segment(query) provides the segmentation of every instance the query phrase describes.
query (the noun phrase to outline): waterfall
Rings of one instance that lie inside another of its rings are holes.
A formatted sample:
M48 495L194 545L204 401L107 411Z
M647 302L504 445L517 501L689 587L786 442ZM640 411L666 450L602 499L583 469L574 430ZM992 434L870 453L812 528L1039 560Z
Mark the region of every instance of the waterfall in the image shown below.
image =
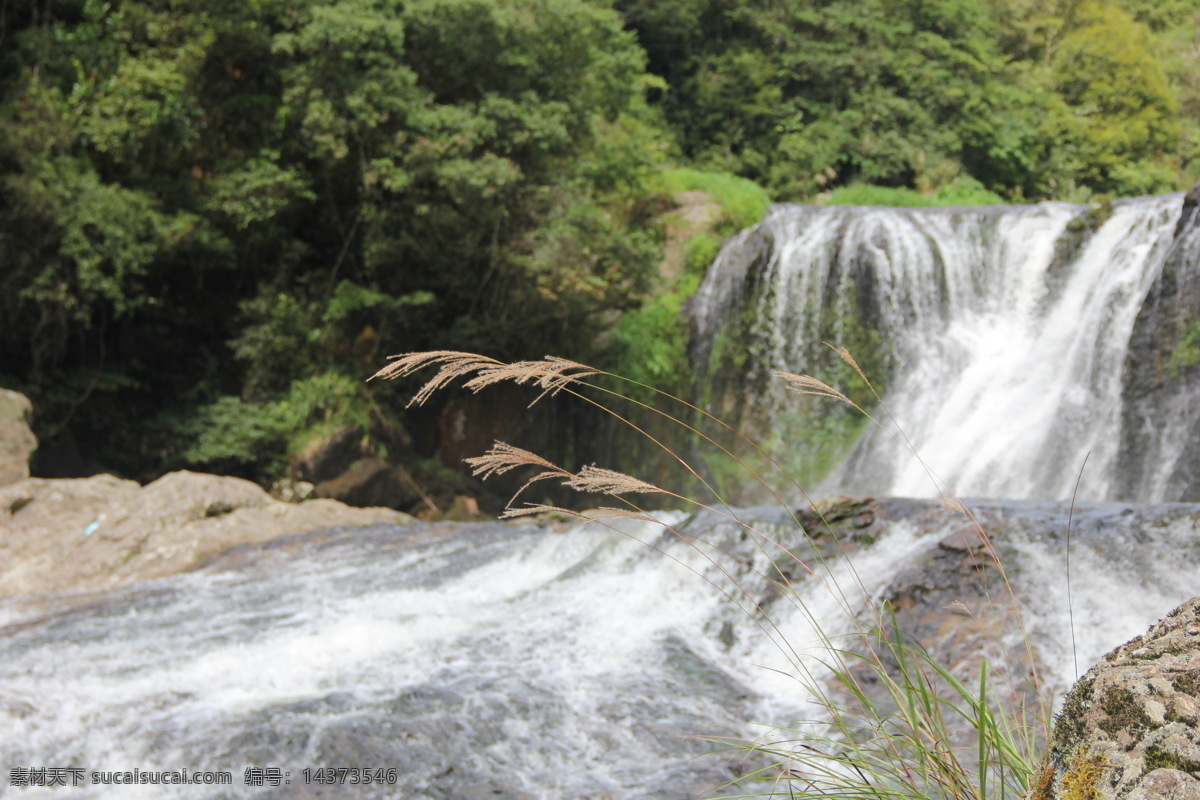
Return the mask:
M810 373L829 356L821 341L866 349L874 373L867 377L887 386L876 419L815 490L820 494L840 492L927 497L947 488L962 497L1069 498L1080 472L1080 497L1094 499L1181 500L1188 490L1166 478L1196 456L1195 415L1185 415L1184 429L1168 420L1154 423L1148 435L1170 438L1136 465L1120 455L1130 424L1130 360L1149 357L1130 350L1143 305L1169 258L1197 260L1196 237L1177 242L1182 194L1119 201L1104 209L1050 202L1030 206L942 209L851 208L778 205L760 225L727 243L693 302L694 356L709 385L725 386L726 405L716 408L760 436L795 427L787 418L797 399L769 375L776 370ZM731 341L750 357L713 366L714 352ZM731 383L754 388L729 402ZM730 376L729 363L748 364ZM1167 371L1160 361L1152 373Z

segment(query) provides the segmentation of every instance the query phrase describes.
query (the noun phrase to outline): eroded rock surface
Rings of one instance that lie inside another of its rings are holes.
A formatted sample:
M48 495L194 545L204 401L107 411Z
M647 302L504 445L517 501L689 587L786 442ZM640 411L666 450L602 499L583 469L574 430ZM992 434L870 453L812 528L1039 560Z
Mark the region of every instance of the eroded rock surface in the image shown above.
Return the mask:
M1108 654L1075 684L1067 696L1029 800L1098 800L1168 798L1175 800L1200 800L1200 598L1194 598L1176 609L1147 632Z
M96 590L188 570L214 554L237 545L258 544L285 536L333 527L403 522L412 518L387 508L353 508L332 500L311 500L297 505L276 500L255 484L242 479L181 471L169 474L143 487L134 482L103 474L81 479L27 479L0 489L0 598L24 594Z
M30 427L30 419L33 407L27 397L20 393L0 388L0 488L25 479L29 477L29 459L39 444Z

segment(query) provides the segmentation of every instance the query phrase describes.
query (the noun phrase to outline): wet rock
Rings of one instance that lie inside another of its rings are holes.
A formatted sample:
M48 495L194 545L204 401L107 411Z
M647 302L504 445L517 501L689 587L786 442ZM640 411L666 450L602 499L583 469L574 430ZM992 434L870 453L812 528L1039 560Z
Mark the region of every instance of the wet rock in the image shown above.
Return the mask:
M1200 183L1197 183L1185 196L1182 206L1181 215L1176 227L1175 238L1179 238L1200 220L1198 213L1200 209Z
M363 446L364 433L361 429L353 427L341 427L309 441L291 460L291 471L296 480L316 484L333 479L346 472L357 462L364 458L367 454Z
M6 486L30 477L29 461L39 444L30 427L32 412L32 404L26 396L15 391L0 389L0 486Z
M1113 499L1161 498L1165 500L1190 502L1200 498L1200 448L1193 445L1200 440L1200 366L1190 352L1189 333L1200 314L1200 183L1186 195L1172 247L1148 291L1135 320L1124 365L1120 450L1117 456ZM1155 483L1158 475L1166 475L1165 484L1160 487Z
M391 464L380 458L366 458L333 479L318 483L314 491L317 497L333 499L353 506L366 507L376 506L408 509L419 503L421 499L420 491L415 481L403 467Z
M982 530L977 526L965 526L939 541L939 547L946 550L961 552L984 550L988 547L988 541Z
M795 510L795 518L805 533L815 541L824 540L831 536L839 542L839 549L850 553L856 546L872 544L879 532L877 508L879 503L878 499L841 496L813 500L809 507Z
M1091 798L1098 800L1165 798L1176 800L1200 800L1200 598L1194 598L1175 610L1147 632L1108 654L1076 683L1067 696L1040 768L1040 775L1027 800Z
M882 638L894 641L897 634L906 647L922 650L965 685L975 686L985 662L992 686L1005 686L1013 706L1037 707L1038 696L1026 676L1045 665L1033 663L1034 656L1012 632L1021 630L1020 612L1003 589L1003 582L995 567L989 535L1002 540L1011 535L1011 528L1001 519L988 520L984 525L963 525L961 514L936 502L885 498L876 503L877 526L888 526L902 520L930 537L927 547L907 564L899 567L878 595L888 608L884 626L896 625L895 629L877 633L871 645L893 678L900 674L892 649ZM894 709L894 698L870 668L855 664L851 670L859 680L863 694L876 709ZM946 715L945 728L952 742L963 749L963 761L970 761L967 745L976 739L970 725L955 715ZM947 701L958 701L957 692L946 682L934 681L931 688ZM983 519L988 512L978 507L976 514ZM852 706L858 699L847 696L845 702Z
M216 553L235 546L267 542L285 536L333 527L403 522L408 517L393 510L381 508L352 508L332 500L313 500L298 504L277 501L256 485L243 479L176 471L144 486L105 474L81 479L28 479L0 489L0 597L28 594L95 590L184 571Z
M814 500L808 509L797 510L797 517L802 527L812 535L819 535L820 531L836 527L852 529L860 529L867 528L875 522L875 499L839 496Z

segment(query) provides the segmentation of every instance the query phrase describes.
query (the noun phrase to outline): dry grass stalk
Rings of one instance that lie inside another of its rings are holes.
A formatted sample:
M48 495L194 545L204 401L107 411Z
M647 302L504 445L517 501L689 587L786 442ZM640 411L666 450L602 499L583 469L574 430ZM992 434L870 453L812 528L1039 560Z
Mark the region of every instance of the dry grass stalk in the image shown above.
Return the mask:
M949 510L970 518L972 515L962 500L956 494L943 492L940 495L940 503Z
M588 518L596 521L613 518L629 518L659 524L662 522L646 512L629 509L625 509L603 506L593 510L589 513Z
M509 513L516 498L532 484L542 480L560 478L569 481L575 478L574 474L527 450L497 441L485 455L464 459L471 468L473 476L485 479L493 475L502 475L515 468L525 466L535 466L544 470L526 481L517 491L507 505L504 517L524 515L537 512L524 511L520 514ZM547 510L561 510L547 506Z
M801 394L805 394L831 398L844 402L850 405L855 405L844 393L813 377L780 371L776 371L776 376L782 378L791 389Z
M457 378L500 366L504 366L502 362L476 354L457 351L430 351L392 356L389 364L373 375L371 379L382 378L393 380L404 377L433 364L442 364L437 373L419 389L416 395L409 401L408 406L421 405L435 392Z
M559 513L574 516L579 516L578 512L556 506L544 504L529 504L519 507L507 506L501 514L499 518L506 519L550 513Z
M419 389L407 406L421 405L434 393L456 379L473 375L463 386L473 392L507 380L522 385L531 383L544 390L534 402L548 394L552 395L568 385L584 378L599 374L597 370L571 360L549 356L539 361L523 361L506 363L481 355L458 351L432 351L391 356L391 362L370 378L398 379L412 374L425 367L437 364L441 365L437 373Z
M649 483L617 471L591 465L583 467L578 474L567 481L566 485L579 491L598 492L610 494L639 493L668 493L662 489Z
M601 522L608 519L617 518L630 518L657 524L662 522L646 512L625 508L617 508L604 506L589 510L585 513L552 505L531 503L517 508L509 506L501 515L502 519L552 513L566 515L590 522Z
M851 366L869 388L872 384L857 362L845 347L825 342L839 357Z
M510 381L521 385L532 383L542 389L542 393L534 402L548 394L553 395L566 386L587 377L599 374L597 370L571 360L548 356L541 361L521 361L508 364L498 363L480 370L477 376L463 385L474 393L495 383Z
M614 495L629 493L667 493L663 489L618 471L597 467L593 465L584 467L579 473L573 473L530 451L497 441L489 451L481 456L465 459L474 476L486 479L494 475L502 475L517 467L534 466L542 470L524 483L507 505L504 517L524 516L547 511L561 512L565 510L552 506L527 506L514 509L513 502L532 484L542 480L560 478L568 488L584 492L598 492Z
M548 460L532 452L503 442L497 441L485 455L464 459L472 470L472 475L486 479L494 475L502 475L517 467L524 466L538 466L561 477L573 477L571 473L560 468Z

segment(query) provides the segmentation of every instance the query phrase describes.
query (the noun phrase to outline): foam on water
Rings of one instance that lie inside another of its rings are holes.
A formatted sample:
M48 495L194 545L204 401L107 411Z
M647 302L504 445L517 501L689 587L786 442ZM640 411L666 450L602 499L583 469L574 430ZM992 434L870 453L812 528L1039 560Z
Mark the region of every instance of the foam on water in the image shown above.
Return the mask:
M87 787L69 790L77 798L283 798L288 794L240 784L247 765L299 770L324 766L397 767L401 787L346 796L429 798L480 790L499 797L552 799L600 794L678 799L703 796L732 776L732 760L696 755L714 748L698 737L770 737L770 729L820 717L809 690L822 678L822 644L855 628L854 616L907 567L922 562L961 521L948 515L929 525L902 517L888 524L848 562L837 557L797 572L795 603L782 596L768 606L769 624L751 602L767 589L768 563L781 555L717 514L685 520L676 514L661 524L625 519L560 529L495 523L461 526L428 541L408 532L444 530L422 525L345 534L334 547L315 540L279 554L268 547L246 550L243 562L73 601L65 597L56 610L0 603L11 627L0 631L0 762L8 766L76 766L91 770L230 769L234 788ZM1200 583L1196 510L1146 512L1106 506L1078 512L1071 552L1075 622L1081 669L1188 597ZM1064 688L1072 676L1065 597L1064 509L1033 506L987 512L1007 516L1009 570L1027 608L1030 634ZM763 534L804 545L787 515L753 512ZM31 789L21 797L58 798L63 789Z

